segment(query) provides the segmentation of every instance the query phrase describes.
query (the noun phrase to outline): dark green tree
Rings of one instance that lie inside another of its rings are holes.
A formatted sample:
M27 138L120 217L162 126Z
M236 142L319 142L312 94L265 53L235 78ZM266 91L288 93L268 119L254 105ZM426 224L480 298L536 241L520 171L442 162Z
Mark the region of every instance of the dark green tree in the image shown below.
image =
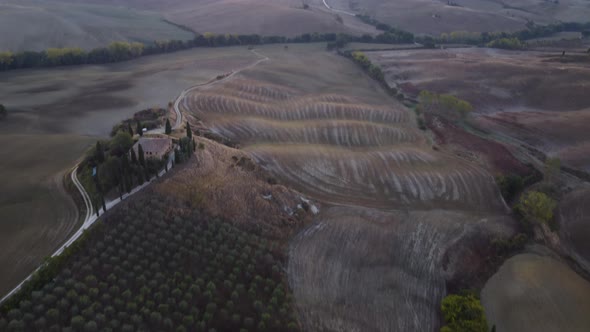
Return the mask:
M187 136L190 140L192 137L192 131L190 125L190 124L187 120L187 125L186 130L187 132Z
M194 139L193 137L192 144L193 152L197 151L196 150L196 144Z
M133 140L131 136L127 132L123 131L119 131L111 140L109 144L110 151L109 151L111 155L120 157L125 154L125 156L133 145Z
M138 155L139 162L141 166L145 167L145 157L143 149L141 144L138 144Z
M134 149L133 148L130 150L131 158L131 163L133 164L137 164L138 160L137 161L137 156Z
M137 120L136 131L140 136L143 136L143 132L142 128L143 130L141 123L138 121Z
M132 137L134 134L133 130L131 126L130 122L128 122L128 126L127 130Z
M5 107L3 106L5 105L0 104L0 120L2 120L6 118L7 116L7 111Z
M103 149L101 144L99 140L96 144L95 151L95 157L98 163L103 163L105 160L104 150Z
M172 129L169 119L166 120L165 129L165 133L168 135L170 135L172 131Z

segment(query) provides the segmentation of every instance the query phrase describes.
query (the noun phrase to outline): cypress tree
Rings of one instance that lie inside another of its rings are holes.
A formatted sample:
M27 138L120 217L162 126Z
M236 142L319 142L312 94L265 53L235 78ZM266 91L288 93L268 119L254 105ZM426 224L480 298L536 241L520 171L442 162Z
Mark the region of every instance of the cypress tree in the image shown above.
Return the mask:
M142 167L138 167L137 174L138 181L138 185L140 185L141 186L144 182L143 168Z
M194 138L193 138L192 142L193 152L197 151L196 150L196 144Z
M187 136L190 140L192 137L192 131L190 125L190 124L187 120L187 125L186 130L187 132Z
M143 136L143 132L141 123L138 120L137 123L136 129L137 133L141 136Z
M128 127L127 129L130 135L133 137L134 133L132 128L130 122L128 122Z
M143 149L141 144L138 144L138 148L139 162L141 166L145 166L145 158Z
M134 149L133 148L130 150L131 158L131 163L133 164L137 164L138 161L137 158L136 154Z
M165 133L168 135L170 135L172 131L172 129L169 119L166 120L165 129Z
M104 151L100 143L100 141L97 141L96 146L95 156L98 163L100 163L104 162L105 158Z
M1 120L7 117L7 111L5 107L3 106L5 105L0 104L0 120Z
M132 179L130 175L129 177L130 171L129 173L130 167L128 159L127 154L123 154L122 157L122 162L121 169L122 177L124 181L124 187L126 192L128 193L131 191L132 187Z

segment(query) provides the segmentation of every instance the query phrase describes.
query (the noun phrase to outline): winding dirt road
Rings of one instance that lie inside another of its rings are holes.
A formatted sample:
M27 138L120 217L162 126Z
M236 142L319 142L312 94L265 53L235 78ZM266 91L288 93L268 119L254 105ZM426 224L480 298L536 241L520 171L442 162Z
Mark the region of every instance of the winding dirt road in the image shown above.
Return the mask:
M172 128L174 130L178 129L182 124L182 113L179 108L180 104L184 101L187 94L192 91L199 88L210 85L227 81L238 73L242 71L253 67L264 61L271 60L266 56L262 55L255 50L251 50L249 51L261 58L253 63L239 69L231 72L226 76L220 79L214 78L210 79L209 81L192 86L182 91L178 97L174 100L173 109L176 114L176 120ZM165 132L165 128L161 127L145 132L148 134L162 134ZM182 106L186 108L186 104Z
M80 182L77 177L78 164L71 172L71 177L72 181L80 193L84 201L86 212L82 225L66 242L51 255L51 258L62 254L64 250L81 237L85 230L92 226L99 218L96 214L89 195ZM242 71L253 67L264 61L270 59L254 50L249 50L260 58L260 59L251 64L240 69L232 72L223 78L219 79L215 78L205 83L199 84L183 90L174 103L174 110L177 115L173 129L179 128L182 124L182 114L179 108L180 103L184 100L186 95L193 90L201 87L226 81ZM118 204L123 200L140 191L149 185L153 181L166 173L164 169L159 172L158 177L152 179L140 186L135 188L129 193L125 194L120 198L105 203L106 209L109 210ZM19 284L1 299L0 303L2 303L19 290L43 265L41 265L30 274ZM164 133L165 128L157 128L147 133ZM171 154L168 161L168 169L172 168L174 155Z

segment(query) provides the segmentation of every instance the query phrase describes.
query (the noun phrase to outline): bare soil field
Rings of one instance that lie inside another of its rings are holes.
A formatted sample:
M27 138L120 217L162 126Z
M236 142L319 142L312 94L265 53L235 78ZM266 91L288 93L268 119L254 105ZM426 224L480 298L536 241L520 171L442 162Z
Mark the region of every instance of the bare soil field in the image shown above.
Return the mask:
M562 242L567 249L571 257L588 272L590 272L590 243L588 239L590 236L590 191L587 187L575 191L565 196L559 208L559 219L560 227L559 231Z
M476 274L484 264L485 249L493 238L504 238L514 233L513 225L491 175L475 163L433 150L423 132L418 131L413 113L383 92L379 86L348 60L323 50L324 44L290 46L288 50L275 46L263 46L256 51L270 59L223 82L191 91L181 103L184 112L195 117L195 127L223 136L238 144L243 152L280 182L321 203L321 211L312 224L296 236L290 247L289 281L294 291L303 326L310 331L343 330L379 331L402 330L434 330L439 326L438 311L439 300L446 294L446 283ZM196 163L195 170L187 170L185 179L198 178L204 185L215 189L223 179L210 184ZM243 197L241 180L229 197ZM258 198L263 194L258 185L252 185ZM229 169L227 179L231 181L236 171ZM285 201L280 195L277 201L283 206ZM233 199L226 205L232 207L236 204ZM245 197L247 203L257 200Z
M492 238L508 236L513 232L509 218L467 214L462 211L438 210L416 211L382 211L371 209L337 207L323 213L322 218L298 235L291 246L289 271L290 281L302 315L305 331L438 331L440 301L446 294L446 282L458 278L466 278L475 274L485 264L480 249L486 246Z
M571 21L586 22L590 12L590 6L587 2L580 0L550 1L538 0L519 0L510 2L490 0L461 0L449 1L405 0L388 1L384 0L326 0L331 7L355 13L368 14L383 22L417 33L439 34L444 32L461 31L479 32L506 31L524 29L528 20L533 21L538 24L547 24L559 21Z
M218 33L247 34L293 36L305 33L344 32L357 34L378 32L374 28L349 15L339 15L343 20L342 24L337 20L335 14L324 7L322 1L313 1L305 2L310 5L308 9L303 9L303 3L299 0L275 0L271 1L255 0L236 1L232 0L200 0L196 1L184 0L161 1L155 0L127 0L123 1L109 0L66 0L72 2L95 3L116 6L122 6L162 13L170 21L189 27L195 31L201 33L209 32Z
M5 121L0 122L0 157L3 161L0 165L0 272L0 295L4 293L17 284L34 269L63 242L78 222L76 210L70 198L65 194L61 184L62 177L97 139L108 136L113 126L140 110L155 106L164 107L183 90L193 85L206 82L218 75L254 61L258 58L244 47L204 50L200 49L159 56L146 57L135 61L102 66L84 66L55 69L24 70L0 73L0 102L7 107L9 114Z
M285 241L308 220L311 214L302 207L304 203L313 204L302 195L277 182L275 178L263 169L243 151L231 148L203 137L196 137L196 144L202 144L202 148L198 148L191 160L176 167L172 175L161 180L154 190L173 198L188 209L203 208L210 215L240 225L242 229L250 230L270 238Z
M105 65L66 67L51 69L22 70L0 73L0 99L10 112L8 120L0 124L1 132L56 133L73 133L97 136L109 135L112 126L141 110L153 107L164 107L178 96L182 90L196 84L206 82L220 74L228 72L252 62L259 58L244 47L230 47L221 49L196 49L169 54L151 56L128 62Z
M114 41L128 41L149 43L155 40L189 39L193 37L192 33L164 21L162 16L158 13L113 6L104 6L98 1L96 5L74 4L51 0L47 1L33 0L1 0L0 5L0 51L38 51L53 47L79 47L88 49L105 46Z
M516 158L513 155L505 146L499 143L482 138L474 134L468 132L440 116L426 115L427 126L432 130L435 136L436 142L460 157L475 162L495 175L506 174L514 174L526 177L532 170Z
M89 138L72 135L42 135L2 134L0 136L0 157L2 161L0 168L0 236L0 297L21 281L29 273L47 256L51 254L75 227L78 221L77 210L70 196L63 189L63 177L68 169L72 167L82 152L92 142Z
M575 273L565 264L548 256L527 253L515 256L506 261L499 270L488 282L482 292L482 300L490 328L494 323L498 331L514 332L543 331L565 331L580 332L587 331L590 324L590 283Z
M552 155L559 156L568 166L589 170L588 149L590 137L586 129L590 123L590 96L587 92L587 87L590 82L590 62L581 60L589 58L587 54L568 53L562 58L561 53L502 51L497 49L460 49L372 52L368 53L372 60L380 64L386 72L387 79L393 86L397 86L410 95L414 95L423 90L452 94L473 104L476 111L471 121L485 130L511 137Z

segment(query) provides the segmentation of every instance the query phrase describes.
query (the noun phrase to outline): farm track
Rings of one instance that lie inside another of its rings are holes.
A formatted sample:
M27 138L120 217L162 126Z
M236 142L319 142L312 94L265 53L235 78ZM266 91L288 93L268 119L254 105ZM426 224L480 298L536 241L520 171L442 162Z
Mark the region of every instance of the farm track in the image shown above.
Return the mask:
M92 226L99 218L94 212L90 197L80 182L77 177L77 173L78 165L72 171L70 176L74 184L82 196L85 205L86 213L82 225L68 240L50 256L53 257L60 255L64 250L82 236L85 230ZM193 86L182 91L178 98L176 98L173 106L177 116L173 129L178 129L182 124L182 113L180 109L180 104L185 101L186 95L199 88L227 81L240 71L251 68L264 61L270 60L269 58L253 50L250 51L260 57L260 59L251 64L233 72L221 79L214 78L205 83ZM140 191L149 185L155 179L153 179L141 186L134 188L130 193L123 195L122 199L116 199L112 201L106 202L106 207L108 211L123 200ZM31 273L27 277L0 300L0 304L17 292L22 286L26 282L43 266L41 265ZM158 128L147 132L153 134L164 133L164 128ZM168 170L173 166L172 155L168 162ZM163 176L166 172L163 170L159 172L159 176Z
M70 173L71 179L82 197L85 205L86 214L80 228L62 245L49 257L55 257L61 255L63 251L81 237L87 229L91 227L99 218L94 211L93 205L89 195L80 182L77 177L78 164ZM111 209L127 198L141 191L154 181L157 177L147 182L142 185L135 188L129 193L125 194L120 198L105 203L107 211ZM0 303L2 303L19 290L43 265L41 265L31 273L20 283L0 300ZM171 169L173 165L173 155L171 155L168 161L167 169ZM158 174L158 178L162 176L166 173L165 170L161 170Z

